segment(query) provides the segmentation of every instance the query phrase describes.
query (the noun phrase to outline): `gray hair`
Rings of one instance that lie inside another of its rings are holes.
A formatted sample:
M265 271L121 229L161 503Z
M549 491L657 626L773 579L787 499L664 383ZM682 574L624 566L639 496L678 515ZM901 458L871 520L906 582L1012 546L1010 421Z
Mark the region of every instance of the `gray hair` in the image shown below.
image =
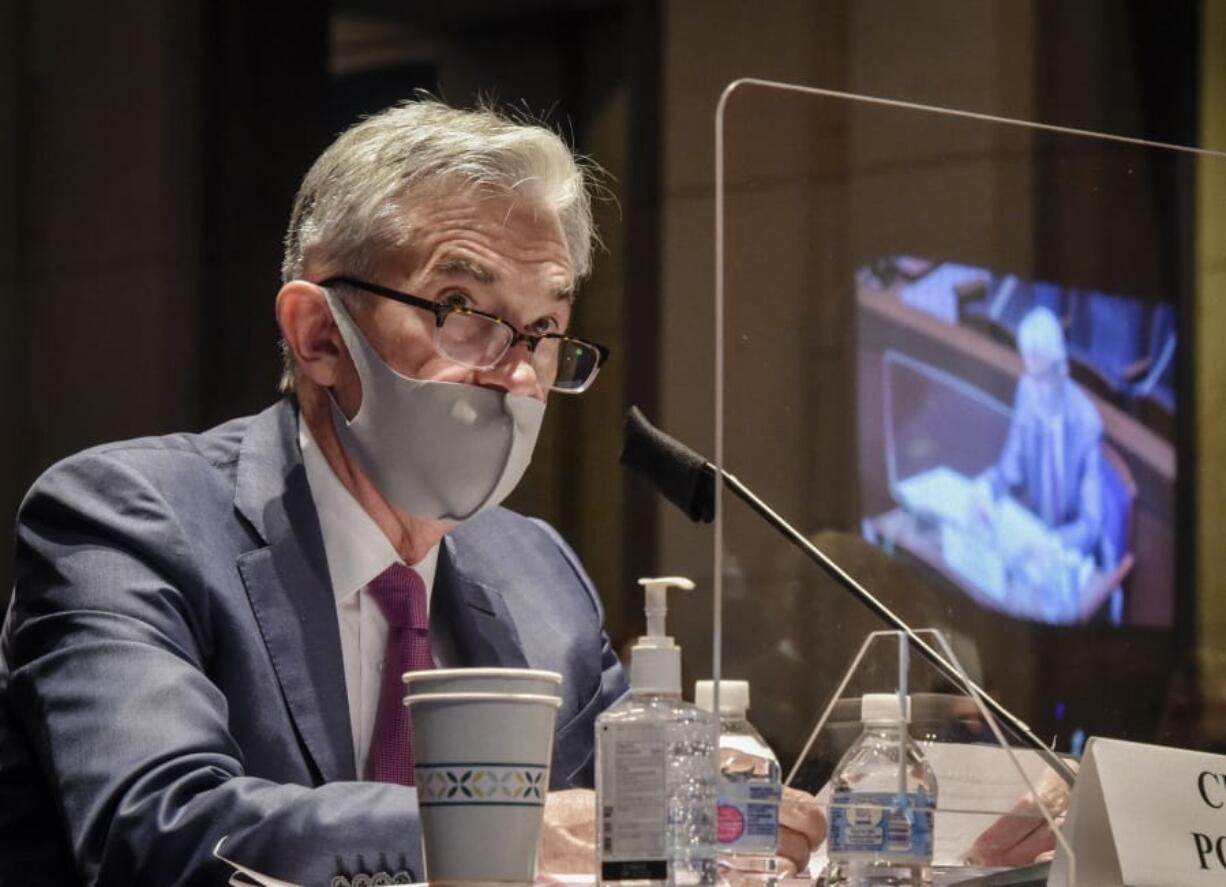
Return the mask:
M429 99L396 105L364 120L342 133L311 166L296 196L285 240L281 273L283 283L302 278L309 267L323 265L332 272L371 277L386 252L406 246L412 236L405 223L405 209L413 194L435 189L484 190L499 194L513 194L556 212L566 241L575 282L590 274L595 235L590 201L597 168L571 151L557 134L540 125L511 119L490 108L459 110ZM283 342L282 392L292 391L295 366Z
M1066 344L1062 327L1056 315L1047 307L1039 306L1029 311L1024 317L1018 327L1018 348L1022 355L1029 354L1063 366L1067 364Z

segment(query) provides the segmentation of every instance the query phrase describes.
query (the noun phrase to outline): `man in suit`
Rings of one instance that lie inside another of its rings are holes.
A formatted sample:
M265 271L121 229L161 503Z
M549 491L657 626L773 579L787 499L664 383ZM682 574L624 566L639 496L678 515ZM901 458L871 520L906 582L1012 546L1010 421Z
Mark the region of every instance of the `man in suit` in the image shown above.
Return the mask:
M1066 583L1056 579L1063 549L1097 556L1102 538L1103 516L1102 461L1101 450L1103 427L1097 409L1079 386L1070 379L1064 334L1057 316L1047 307L1036 307L1026 314L1018 328L1018 345L1025 371L1018 384L1007 438L998 460L980 479L980 508L988 512L992 501L1007 492L1014 492L1053 531L1051 543L1031 552L1026 567L1034 585L1044 592L1041 610L1053 621L1069 621L1078 612L1079 602L1059 594Z
M276 313L284 338L286 398L262 413L205 432L123 442L89 450L52 467L33 487L19 512L15 591L0 640L0 883L221 884L228 872L211 854L223 836L225 855L257 870L301 884L343 883L360 875L421 880L415 789L402 750L408 732L397 680L402 667L494 665L548 668L564 674L551 778L554 790L591 784L593 718L626 690L626 680L603 629L600 601L576 557L549 526L497 507L525 469L550 392L581 393L608 352L568 333L574 288L590 268L592 228L585 174L556 134L481 111L464 113L427 101L391 109L348 130L321 156L303 182L291 219ZM566 791L556 791L545 819L565 820Z

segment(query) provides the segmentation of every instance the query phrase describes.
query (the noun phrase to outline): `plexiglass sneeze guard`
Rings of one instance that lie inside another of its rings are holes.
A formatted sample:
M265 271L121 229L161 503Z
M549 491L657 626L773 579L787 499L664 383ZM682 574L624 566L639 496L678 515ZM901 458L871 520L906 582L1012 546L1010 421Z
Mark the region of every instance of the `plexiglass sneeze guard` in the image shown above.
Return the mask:
M936 884L952 884L1031 864L1052 845L1059 845L1069 859L1069 885L1075 884L1075 855L1060 828L1067 797L1065 780L1034 750L1013 747L942 633L923 628L915 633L956 669L960 679L951 680L922 658L913 656L910 640L901 631L873 631L866 636L806 738L784 782L814 792L827 813L832 834L838 819L844 831L861 830L850 842L872 843L879 832L899 846L931 844L933 877ZM861 707L866 694L897 694L897 710L906 712L907 731L898 733L897 773L839 773L840 762L861 733ZM829 862L829 840L810 858L810 874L819 878ZM907 736L935 779L935 786L926 779L921 765L907 756L903 738Z
M716 118L716 460L908 624L929 630L927 642L1023 721L1054 751L1075 759L1090 734L1181 744L1171 682L1199 613L1192 581L1193 485L1179 474L1190 448L1193 327L1204 284L1197 266L1199 184L1224 172L1222 155L782 84L742 80L725 90ZM859 697L899 691L898 642L887 626L742 503L716 485L714 673L752 683L750 715L800 789L825 792L839 759L860 731ZM1016 867L1056 848L1052 827L1068 798L1053 768L992 718L982 700L912 651L904 674L912 705L911 732L937 770L937 863Z

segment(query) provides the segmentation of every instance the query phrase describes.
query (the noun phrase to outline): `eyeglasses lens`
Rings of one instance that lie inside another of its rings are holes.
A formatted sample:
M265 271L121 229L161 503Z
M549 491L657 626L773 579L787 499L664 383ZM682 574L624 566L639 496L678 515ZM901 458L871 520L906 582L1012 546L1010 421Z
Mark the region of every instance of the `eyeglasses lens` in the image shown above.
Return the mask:
M559 388L568 389L583 388L595 371L599 355L593 348L585 344L569 340L554 340L557 347L556 359L557 373L554 385Z
M514 335L509 326L478 314L455 311L447 315L443 324L436 332L436 346L441 353L457 363L476 368L486 369L496 365L505 353ZM599 361L599 353L587 344L570 339L544 338L538 342L532 356L533 366L543 384L556 390L571 391L581 389L590 381Z
M447 315L444 323L437 331L436 344L440 352L458 363L477 368L487 368L496 364L506 350L513 336L512 331L506 326L483 316L456 311Z

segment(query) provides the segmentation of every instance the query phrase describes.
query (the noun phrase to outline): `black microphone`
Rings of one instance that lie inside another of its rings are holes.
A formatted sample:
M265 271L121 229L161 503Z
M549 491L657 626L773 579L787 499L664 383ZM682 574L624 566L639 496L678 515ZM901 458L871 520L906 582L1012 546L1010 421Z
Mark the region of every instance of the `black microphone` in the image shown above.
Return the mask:
M956 686L966 682L992 713L1033 749L1071 786L1076 776L1065 762L1032 733L1028 726L946 660L938 651L917 635L911 627L767 505L733 475L720 469L690 449L653 426L636 406L628 411L620 461L649 480L660 492L696 522L713 520L715 508L714 478L720 474L725 486L815 563L840 586L896 630L904 634L912 646Z
M713 520L715 508L714 467L694 451L654 427L636 406L631 406L627 414L620 462L649 479L663 496L683 511L692 521L709 523Z

